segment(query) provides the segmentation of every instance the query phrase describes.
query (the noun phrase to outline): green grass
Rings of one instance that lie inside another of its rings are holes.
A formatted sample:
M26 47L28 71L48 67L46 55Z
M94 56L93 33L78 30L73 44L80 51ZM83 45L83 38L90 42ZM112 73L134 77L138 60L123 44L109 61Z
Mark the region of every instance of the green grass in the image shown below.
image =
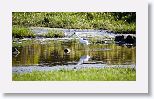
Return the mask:
M54 30L54 29L49 31L48 33L38 34L33 33L28 27L24 27L13 25L12 30L12 37L17 38L31 38L32 37L33 38L37 36L41 37L54 38L61 38L65 36L63 31L58 30Z
M50 38L61 38L65 36L63 31L57 30L50 30L48 33L44 34L45 37Z
M21 38L26 37L30 38L31 37L35 37L35 34L27 28L25 27L13 26L12 29L12 36L15 38Z
M125 68L111 68L97 69L91 68L93 69L88 69L72 70L65 70L55 71L51 71L45 72L35 71L31 73L19 74L13 73L12 79L15 81L135 81L136 79L136 71L135 69Z
M32 26L56 28L77 29L105 29L110 30L115 32L124 33L135 33L136 31L136 13L134 12L13 12L12 15L12 24L15 25L24 26L28 27Z
M105 43L105 39L107 39L111 42L114 43L114 38L103 36L97 36L87 39L91 42L89 43L96 44L101 44Z

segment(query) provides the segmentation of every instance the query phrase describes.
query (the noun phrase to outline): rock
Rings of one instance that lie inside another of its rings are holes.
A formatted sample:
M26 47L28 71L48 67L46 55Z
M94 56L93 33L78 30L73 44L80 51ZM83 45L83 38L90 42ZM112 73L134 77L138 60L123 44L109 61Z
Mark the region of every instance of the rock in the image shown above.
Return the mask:
M136 45L136 37L134 36L129 35L125 37L123 36L125 35L117 35L119 36L115 36L115 43L121 45L132 45L130 46L135 45Z
M128 35L125 40L125 43L128 44L135 44L136 42L136 37Z
M65 49L64 50L65 53L70 53L71 50L67 48Z
M115 36L115 42L118 44L124 44L125 42L124 36L122 35L118 36Z

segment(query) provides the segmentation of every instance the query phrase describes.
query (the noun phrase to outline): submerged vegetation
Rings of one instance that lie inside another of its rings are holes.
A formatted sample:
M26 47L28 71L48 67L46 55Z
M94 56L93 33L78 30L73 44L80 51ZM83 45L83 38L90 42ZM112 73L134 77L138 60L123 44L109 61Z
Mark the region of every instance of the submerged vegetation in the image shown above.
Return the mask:
M120 33L135 33L136 29L136 13L134 12L13 12L12 15L12 20L13 25L15 25L27 27L35 26L38 27L44 27L57 28L76 29L104 29Z
M42 72L38 71L34 71L31 73L18 74L14 73L12 79L16 81L135 81L136 79L136 71L135 69L125 68L108 68L100 69L96 69L92 68L94 69L88 69L72 70L64 70L54 71Z

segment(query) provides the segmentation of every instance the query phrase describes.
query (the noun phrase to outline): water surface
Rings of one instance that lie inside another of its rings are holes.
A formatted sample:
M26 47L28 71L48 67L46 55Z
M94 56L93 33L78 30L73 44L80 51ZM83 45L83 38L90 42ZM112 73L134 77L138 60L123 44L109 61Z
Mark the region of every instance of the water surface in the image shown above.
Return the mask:
M98 64L117 65L128 65L135 64L136 58L136 49L135 47L119 46L115 44L91 44L87 46L85 45L80 44L78 41L70 40L26 40L26 41L15 43L13 43L13 48L17 48L18 49L20 53L18 54L12 55L12 64L14 67L17 66L51 66L49 67L60 65L60 66L67 65L72 65L93 64ZM70 49L70 53L65 53L64 50L65 48Z

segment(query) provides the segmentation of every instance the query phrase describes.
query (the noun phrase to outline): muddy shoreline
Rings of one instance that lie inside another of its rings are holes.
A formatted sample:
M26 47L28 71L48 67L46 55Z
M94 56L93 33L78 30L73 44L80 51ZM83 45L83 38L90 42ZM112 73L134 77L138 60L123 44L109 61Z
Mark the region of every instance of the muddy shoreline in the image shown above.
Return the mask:
M96 65L92 64L93 65L87 64L83 64L81 65L67 65L59 66L61 65L57 66L50 67L48 66L26 66L12 67L12 73L30 73L34 71L52 71L67 70L78 70L83 69L94 68L98 69L97 68L101 69L99 68L129 68L136 69L136 67L133 63L133 65L113 65L99 64L94 64Z

